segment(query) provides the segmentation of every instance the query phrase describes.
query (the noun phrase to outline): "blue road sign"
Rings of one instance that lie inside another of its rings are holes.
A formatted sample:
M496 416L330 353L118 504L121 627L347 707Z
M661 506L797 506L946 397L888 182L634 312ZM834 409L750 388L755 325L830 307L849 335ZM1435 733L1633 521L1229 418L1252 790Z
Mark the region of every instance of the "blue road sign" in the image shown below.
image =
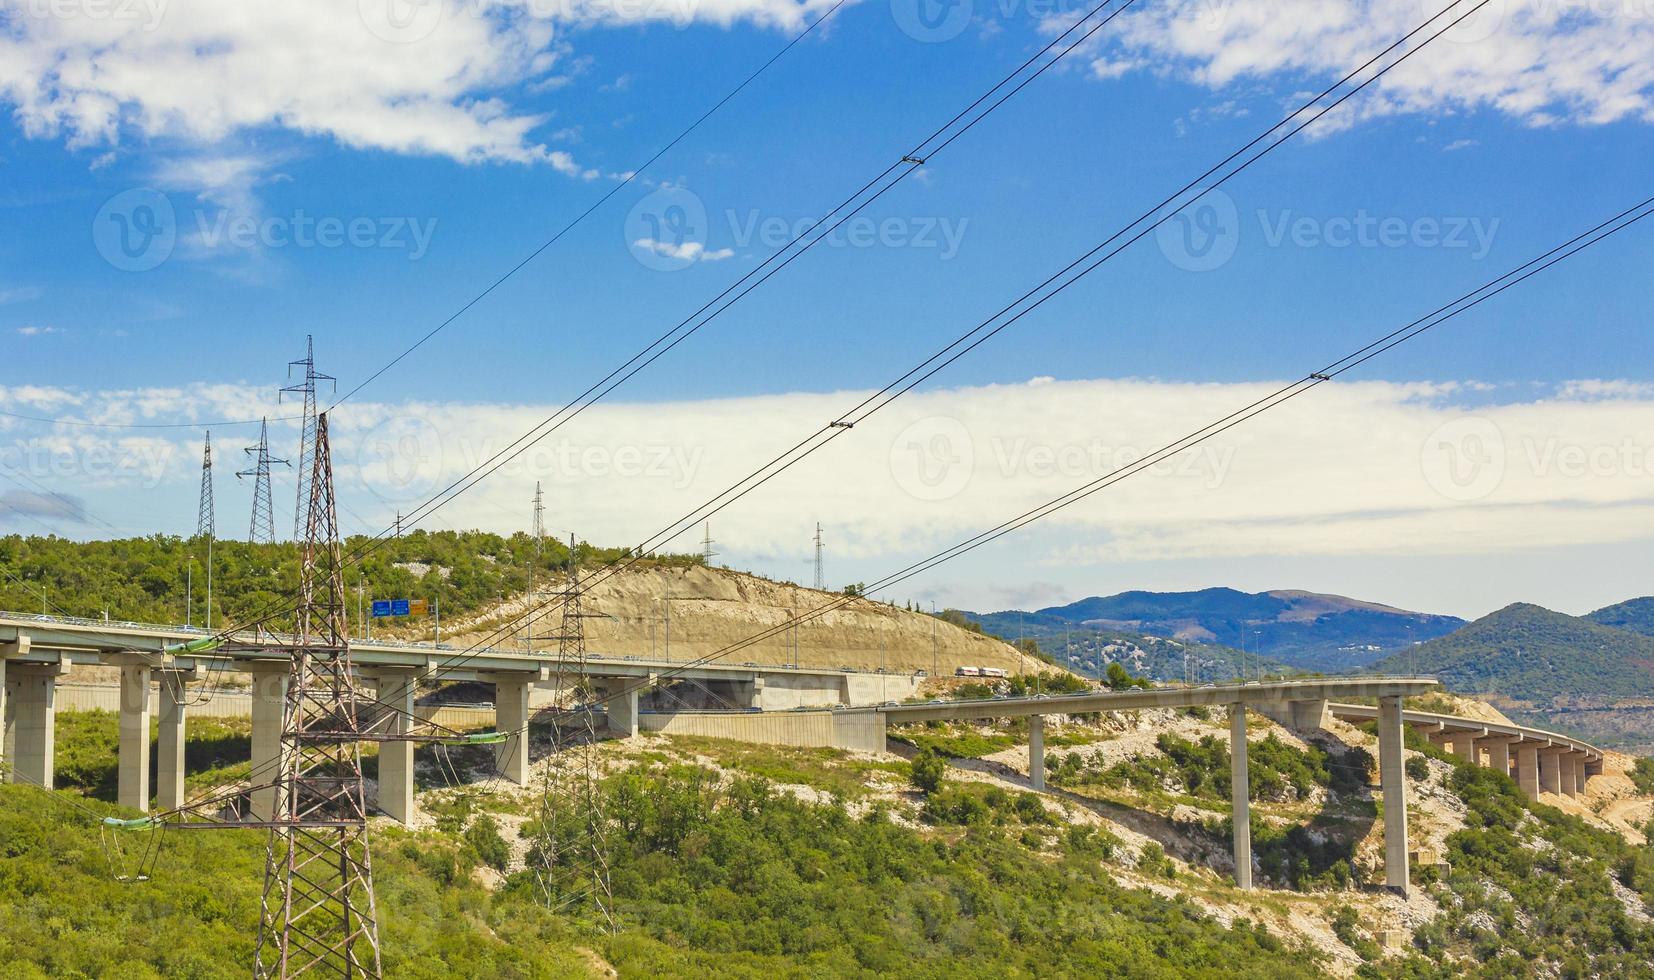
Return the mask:
M389 600L373 600L371 610L371 616L374 618L384 618L393 615L392 608L392 602Z
M390 615L397 616L408 616L410 613L410 601L407 599L396 599L391 601L392 610Z

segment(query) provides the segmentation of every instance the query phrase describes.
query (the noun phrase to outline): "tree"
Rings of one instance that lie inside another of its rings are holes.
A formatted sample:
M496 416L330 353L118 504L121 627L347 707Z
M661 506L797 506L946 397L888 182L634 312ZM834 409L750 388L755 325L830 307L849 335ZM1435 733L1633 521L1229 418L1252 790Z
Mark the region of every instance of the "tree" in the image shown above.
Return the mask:
M912 761L910 781L916 789L928 796L938 791L942 786L945 769L945 760L932 750L927 749L920 752Z
M1134 678L1119 662L1113 662L1108 665L1105 674L1105 681L1112 690L1118 691L1127 689L1133 686Z

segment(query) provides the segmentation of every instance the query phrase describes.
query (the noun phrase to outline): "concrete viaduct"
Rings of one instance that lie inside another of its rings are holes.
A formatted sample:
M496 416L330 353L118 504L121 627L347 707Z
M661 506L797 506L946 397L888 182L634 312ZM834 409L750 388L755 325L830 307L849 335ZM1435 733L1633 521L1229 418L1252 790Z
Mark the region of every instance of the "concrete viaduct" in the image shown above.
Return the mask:
M1385 836L1386 885L1405 893L1410 880L1403 725L1414 726L1462 757L1509 772L1514 762L1517 780L1533 799L1540 790L1575 794L1583 789L1586 775L1602 772L1602 752L1586 743L1559 735L1515 726L1476 722L1452 716L1403 710L1403 698L1433 691L1440 685L1432 678L1394 677L1352 677L1213 686L889 706L873 710L886 725L1026 716L1030 720L1029 781L1036 792L1045 790L1044 716L1199 706L1227 708L1230 724L1233 844L1237 887L1251 888L1252 873L1247 766L1246 709L1251 709L1291 728L1322 728L1328 716L1354 722L1377 721L1379 747L1379 780ZM1334 702L1334 698L1376 698L1376 707Z
M1528 727L1471 720L1455 716L1428 712L1403 711L1402 722L1427 736L1435 744L1464 759L1511 775L1530 800L1537 800L1540 792L1576 796L1584 791L1587 777L1603 773L1604 757L1601 749L1575 738ZM1378 717L1377 707L1334 703L1328 708L1335 718L1358 723Z
M252 761L255 768L274 762L279 753L289 660L255 645L256 636L238 636L218 651L172 655L166 647L214 635L208 631L0 612L0 713L4 719L3 758L23 781L50 788L53 782L56 685L77 664L120 668L118 803L142 811L150 810L151 716L157 719L155 808L163 811L184 805L186 682L237 673L252 676ZM606 700L608 726L623 736L638 732L639 682L665 677L701 685L726 703L748 710L869 705L910 697L917 691L920 675L720 661L690 664L649 657L608 655L588 653L587 677L595 695ZM375 689L377 697L412 715L417 678L493 683L497 730L525 731L532 711L550 703L555 662L522 650L446 648L428 644L352 642L352 659L361 680ZM379 761L380 809L404 822L413 815L413 742L383 742ZM528 775L528 739L515 737L497 745L499 770L509 779L522 784ZM254 814L274 809L274 793L251 801Z

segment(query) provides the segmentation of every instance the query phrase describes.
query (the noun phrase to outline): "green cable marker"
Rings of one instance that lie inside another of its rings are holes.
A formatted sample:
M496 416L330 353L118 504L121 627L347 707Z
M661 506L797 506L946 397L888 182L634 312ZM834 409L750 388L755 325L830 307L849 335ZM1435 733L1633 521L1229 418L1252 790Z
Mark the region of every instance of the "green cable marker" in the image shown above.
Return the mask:
M130 819L124 819L113 817L105 817L102 824L108 828L120 830L139 830L148 829L156 825L153 817L145 817Z
M223 637L213 636L163 647L163 652L170 655L189 654L215 650L223 644Z
M452 745L468 745L497 743L506 741L509 737L508 733L494 732L481 732L450 738L440 739L441 744Z

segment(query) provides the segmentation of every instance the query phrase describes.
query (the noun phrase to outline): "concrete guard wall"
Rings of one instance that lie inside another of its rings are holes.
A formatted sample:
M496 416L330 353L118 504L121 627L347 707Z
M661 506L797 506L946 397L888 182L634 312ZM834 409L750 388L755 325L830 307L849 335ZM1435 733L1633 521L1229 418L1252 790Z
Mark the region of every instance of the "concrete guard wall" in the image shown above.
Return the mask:
M800 711L729 713L688 713L642 712L639 716L639 730L664 734L721 738L752 743L804 747L822 747L881 753L885 747L885 719L878 713L845 714L834 711Z

